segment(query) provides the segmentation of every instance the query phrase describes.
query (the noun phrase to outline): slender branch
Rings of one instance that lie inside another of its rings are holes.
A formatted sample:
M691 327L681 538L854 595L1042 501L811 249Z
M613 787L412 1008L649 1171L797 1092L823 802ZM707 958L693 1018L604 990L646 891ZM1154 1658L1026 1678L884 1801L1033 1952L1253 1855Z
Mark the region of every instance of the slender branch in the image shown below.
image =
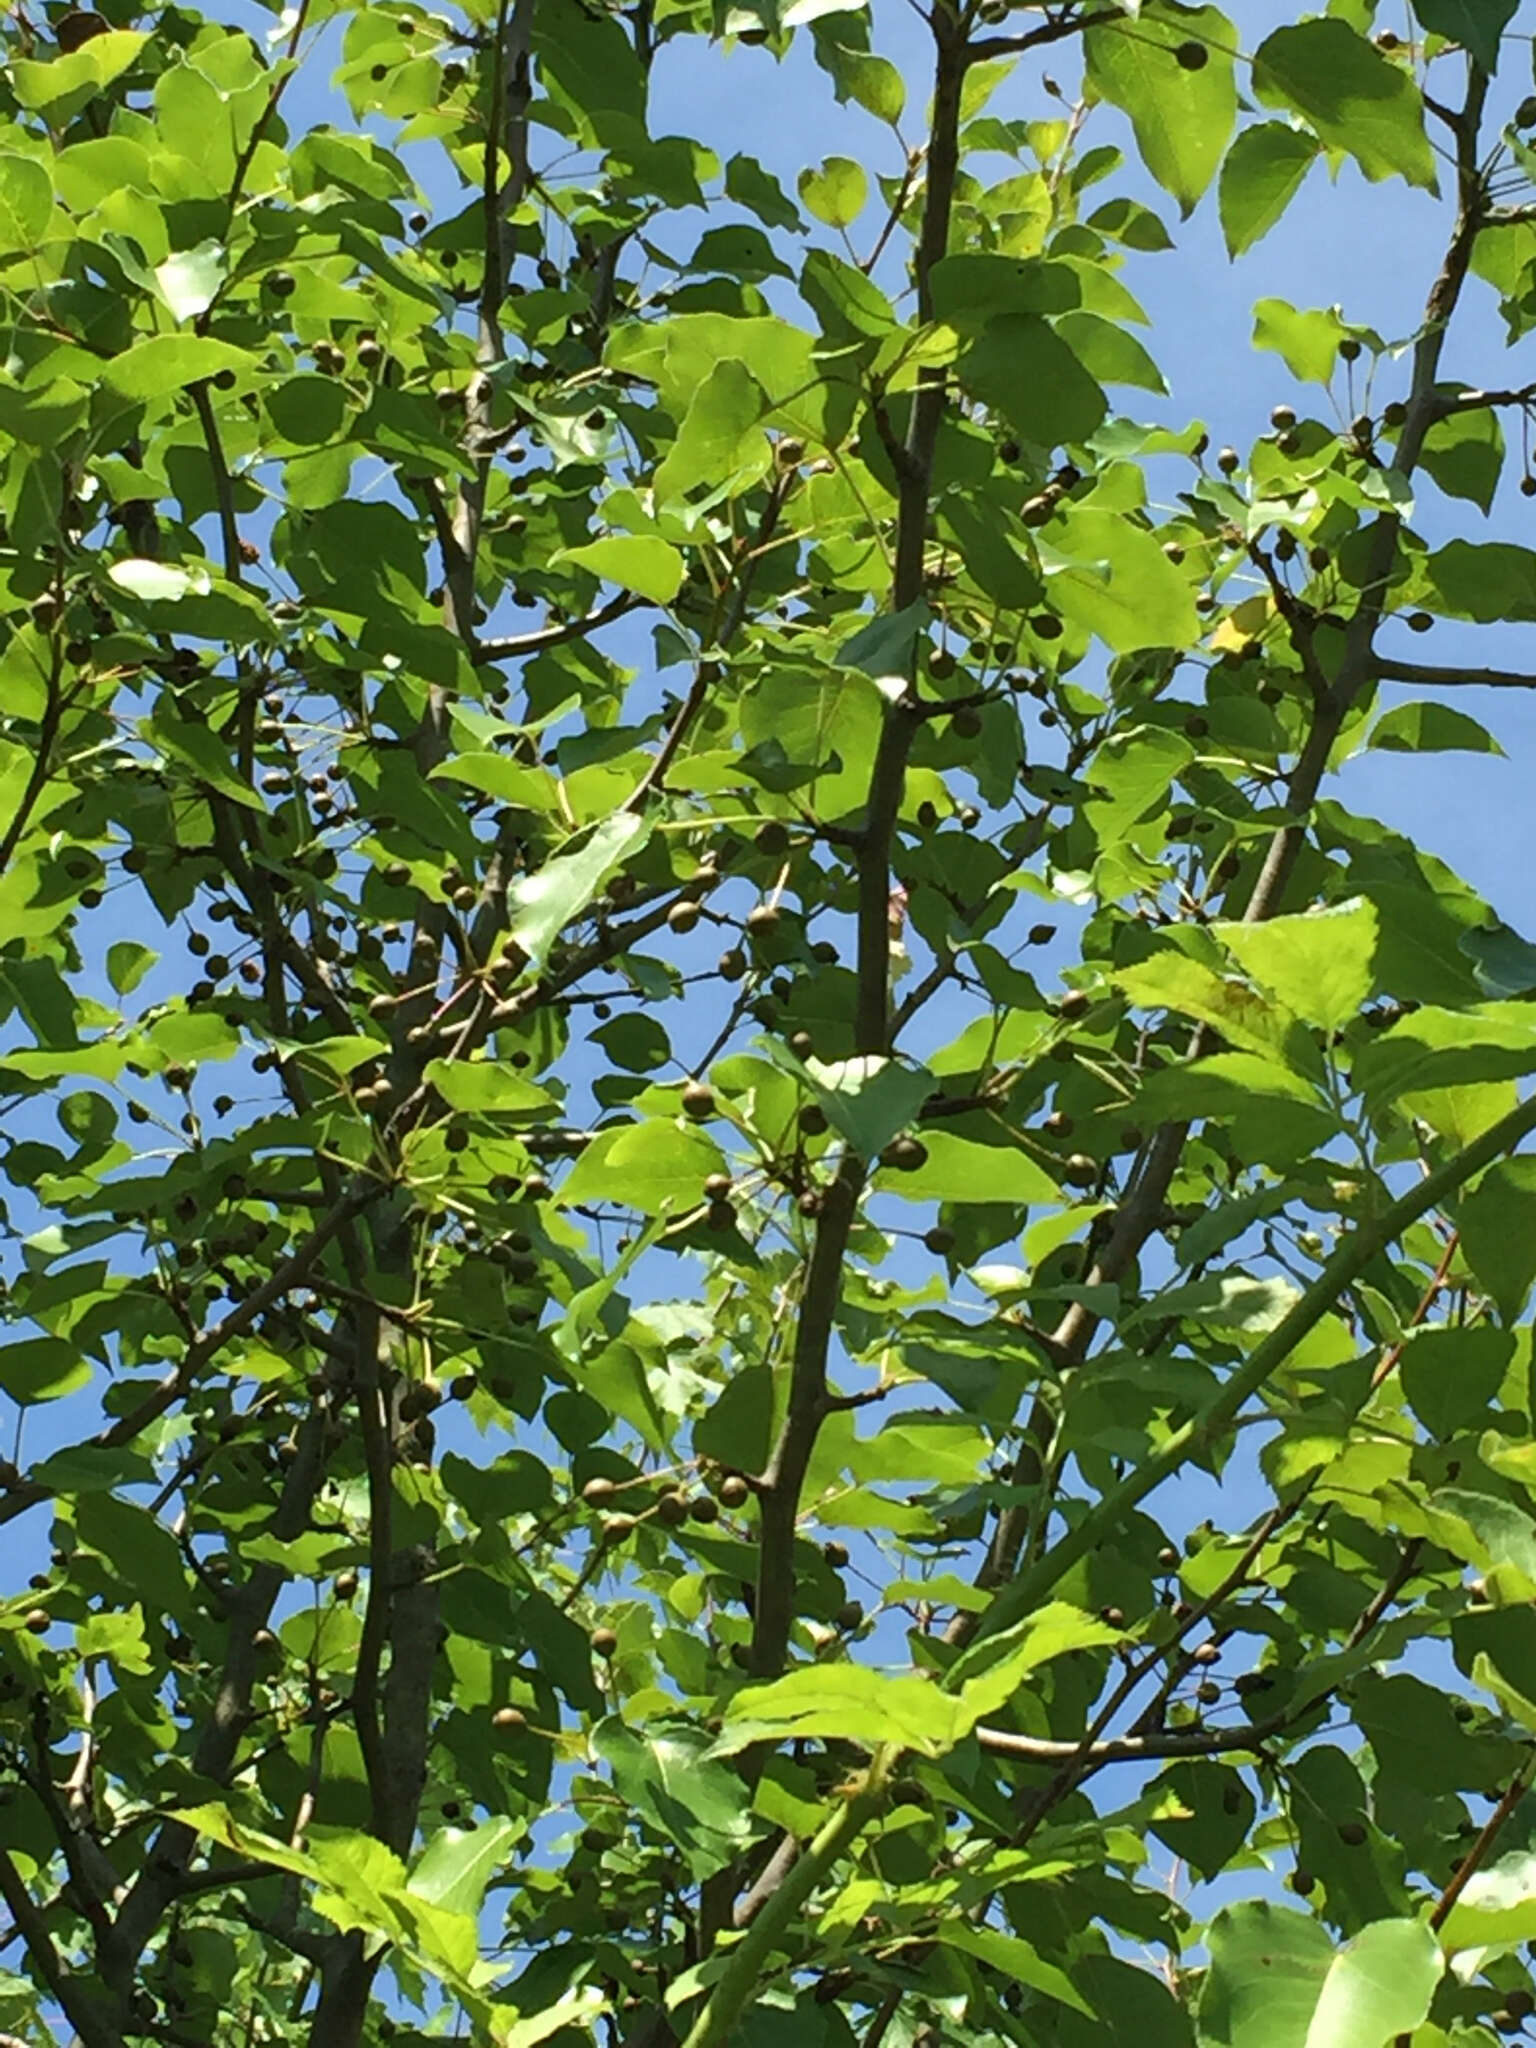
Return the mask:
M142 1401L87 1441L90 1449L112 1449L128 1444L169 1410L229 1342L249 1329L263 1313L304 1280L324 1250L348 1218L360 1213L384 1191L381 1181L357 1180L296 1249L257 1287L216 1324L196 1335L176 1369L164 1376ZM52 1496L52 1489L29 1477L15 1484L0 1501L0 1525Z
M578 619L556 623L527 634L499 640L478 643L475 650L477 661L496 662L515 659L578 639L637 609L647 607L651 600L625 592Z
M1536 383L1517 389L1489 390L1472 389L1437 395L1434 401L1434 417L1440 419L1471 411L1503 407L1526 407L1536 404Z
M1506 1115L1470 1145L1441 1164L1381 1214L1344 1240L1285 1318L1259 1344L1206 1407L1169 1437L1162 1448L1131 1472L1044 1557L997 1593L979 1620L978 1634L988 1636L1026 1616L1080 1558L1112 1540L1127 1512L1214 1441L1348 1287L1409 1226L1536 1129L1535 1096ZM964 1668L964 1658L947 1674L951 1683Z
M1274 1735L1282 1731L1288 1717L1279 1715L1268 1721L1237 1728L1181 1730L1115 1737L1089 1744L1032 1737L980 1724L973 1732L980 1746L987 1751L1035 1762L1085 1766L1087 1771L1118 1762L1137 1762L1170 1757L1210 1755L1238 1750L1257 1750Z
M970 50L973 60L982 61L1019 54L1058 42L1093 27L1125 24L1128 15L1119 6L1085 14L1072 12L1055 18L1034 29L1015 36L1003 36L981 39L971 44Z
M122 2048L115 2030L96 2013L71 1975L52 1938L45 1912L35 1904L8 1850L0 1846L0 1893L25 1943L28 1956L46 1988L75 2029L84 2048Z
M238 583L242 580L243 558L234 502L233 486L206 379L199 379L191 384L190 393L200 424L212 474L225 571L230 581Z
M814 1838L734 1948L725 1967L683 2043L683 2048L722 2048L767 1975L770 1956L803 1904L885 1803L896 1752L888 1746L877 1751L859 1788L848 1796Z
M1502 669L1426 665L1372 656L1369 673L1371 680L1435 688L1456 687L1484 687L1500 689L1536 689L1536 674Z

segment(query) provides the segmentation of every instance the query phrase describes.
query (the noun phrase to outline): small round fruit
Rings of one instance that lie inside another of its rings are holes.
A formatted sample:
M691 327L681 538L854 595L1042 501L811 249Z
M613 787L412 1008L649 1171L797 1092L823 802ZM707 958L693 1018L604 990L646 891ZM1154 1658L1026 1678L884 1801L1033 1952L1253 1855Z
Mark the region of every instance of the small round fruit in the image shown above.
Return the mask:
M708 1175L703 1184L703 1194L709 1201L720 1201L728 1199L732 1193L733 1183L730 1175L722 1171Z
M1525 129L1536 127L1536 97L1527 97L1521 101L1515 112L1514 120L1516 126Z
M1297 424L1297 416L1292 406L1281 404L1272 409L1270 419L1272 427L1280 432L1287 432Z
M1057 1014L1064 1019L1071 1021L1083 1016L1091 1006L1091 998L1086 991L1079 990L1069 990L1061 996L1056 1006Z
M297 287L297 279L290 273L280 270L269 273L266 280L267 287L274 297L283 298L290 297Z
M671 930L680 934L685 934L691 931L698 925L700 918L699 905L689 900L683 900L673 904L668 911L666 921Z
M952 731L958 738L969 740L979 737L982 730L982 719L979 711L973 707L963 707L953 714L950 722Z
M1178 45L1174 52L1176 60L1181 69L1190 72L1196 72L1205 68L1209 60L1209 52L1205 45L1197 41L1189 40Z
M1298 1896L1307 1897L1316 1887L1316 1877L1303 1866L1297 1865L1290 1878L1290 1887Z
M601 1541L608 1545L616 1544L628 1538L637 1526L637 1518L629 1514L611 1514L603 1517L600 1526Z
M800 1108L797 1118L798 1127L803 1135L815 1137L824 1134L828 1128L828 1120L825 1112L818 1103L807 1103Z
M713 1090L708 1084L692 1080L683 1089L681 1099L682 1108L687 1116L696 1121L701 1121L713 1116L715 1109L715 1098Z
M1359 359L1363 351L1363 344L1353 336L1347 336L1339 342L1339 353L1342 359L1351 363Z
M1222 473L1229 476L1235 473L1241 465L1241 458L1239 452L1231 446L1225 446L1218 452L1217 465Z
M1192 1662L1199 1666L1209 1666L1219 1661L1220 1653L1219 1647L1213 1642L1207 1641L1198 1646L1192 1653Z
M768 934L774 931L781 922L782 914L776 905L764 903L755 906L748 914L746 920L747 931L754 937Z
M616 1484L613 1479L603 1476L597 1476L588 1480L582 1488L582 1498L585 1503L592 1506L598 1506L612 1499L618 1491Z
M927 1250L936 1256L947 1256L954 1250L957 1242L955 1231L945 1226L934 1226L925 1233L923 1241Z
M834 1618L837 1627L846 1632L852 1632L862 1625L864 1618L864 1608L859 1600L849 1600L839 1608Z
M1095 1161L1086 1154L1071 1155L1062 1163L1061 1176L1064 1183L1069 1186L1090 1187L1097 1177L1098 1169Z
M719 1520L720 1512L719 1504L710 1494L700 1494L689 1501L689 1512L693 1520L702 1524L711 1524Z
M688 1518L688 1498L679 1492L671 1492L661 1496L656 1507L656 1518L667 1527L678 1527Z
M1196 1688L1196 1698L1201 1704L1212 1705L1218 1703L1221 1697L1221 1686L1214 1681L1202 1681Z
M46 1633L51 1625L51 1617L47 1610L35 1608L26 1612L24 1619L24 1626L31 1634L38 1635Z
M519 1709L511 1706L504 1706L494 1711L491 1718L493 1728L502 1733L519 1731L527 1727L526 1715Z
M1338 1825L1338 1835L1341 1842L1348 1846L1357 1847L1363 1845L1367 1839L1367 1829L1364 1824L1358 1821L1346 1821Z
M917 1139L909 1135L903 1135L891 1141L880 1154L880 1163L897 1171L909 1172L918 1170L926 1163L928 1156L927 1148Z
M770 856L778 856L787 851L790 843L788 829L782 820L768 819L759 825L754 835L754 845L758 851Z
M835 1540L830 1540L823 1545L823 1558L834 1569L843 1569L849 1564L849 1553L845 1545Z
M740 948L730 948L721 954L716 964L718 973L725 979L732 982L741 980L747 972L748 962L745 954Z
M727 1475L720 1486L719 1493L720 1502L725 1508L734 1509L745 1505L750 1497L751 1490L747 1480L738 1474Z
M618 1648L618 1638L615 1631L607 1627L598 1627L591 1631L589 1641L592 1652L597 1656L606 1660L612 1658Z
M355 1595L358 1589L359 1581L358 1573L354 1570L349 1569L338 1573L334 1582L334 1589L337 1599L349 1602Z

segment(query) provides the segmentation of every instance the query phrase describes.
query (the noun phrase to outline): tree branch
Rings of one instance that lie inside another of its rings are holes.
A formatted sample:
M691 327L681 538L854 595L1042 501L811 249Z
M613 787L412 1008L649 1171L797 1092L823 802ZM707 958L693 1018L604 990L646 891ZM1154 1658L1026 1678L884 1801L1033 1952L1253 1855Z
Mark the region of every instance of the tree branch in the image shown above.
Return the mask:
M1435 688L1454 687L1484 687L1500 689L1536 689L1536 674L1501 669L1427 665L1372 656L1370 680Z

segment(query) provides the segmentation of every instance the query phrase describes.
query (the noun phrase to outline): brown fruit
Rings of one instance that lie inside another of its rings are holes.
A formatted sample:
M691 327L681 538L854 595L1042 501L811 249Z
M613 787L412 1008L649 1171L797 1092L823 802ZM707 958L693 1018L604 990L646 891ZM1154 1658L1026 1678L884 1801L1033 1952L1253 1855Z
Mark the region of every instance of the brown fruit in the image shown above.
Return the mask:
M719 1499L724 1507L733 1509L744 1506L750 1497L751 1489L746 1479L739 1475L733 1474L726 1477L721 1484L719 1491Z
M521 1710L511 1706L505 1706L496 1710L491 1717L492 1725L496 1730L506 1732L522 1730L527 1726L526 1716Z
M597 1476L587 1481L582 1489L582 1499L589 1505L599 1505L613 1498L618 1489L615 1482L609 1477Z
M597 1627L591 1633L589 1639L590 1647L595 1655L604 1659L610 1659L614 1654L618 1646L618 1637L613 1629L606 1627Z
M1192 1653L1192 1662L1198 1666L1209 1666L1219 1661L1220 1653L1219 1647L1215 1643L1207 1641L1196 1648Z
M917 1139L909 1135L904 1135L895 1139L885 1147L880 1156L880 1163L895 1170L907 1172L919 1170L926 1162L928 1157L927 1148Z
M764 820L754 834L754 844L758 851L771 856L782 855L789 847L789 832L783 821L776 819Z
M731 948L722 953L717 962L717 972L727 981L737 981L743 978L747 971L748 964L746 956L739 948Z
M1093 1185L1098 1173L1096 1162L1086 1154L1071 1155L1062 1163L1061 1176L1064 1183L1069 1186L1086 1187Z
M728 1199L732 1191L733 1183L730 1175L723 1172L709 1174L703 1184L703 1194L709 1201L722 1201Z
M605 1544L616 1544L626 1539L633 1531L637 1525L637 1518L629 1514L611 1514L603 1517L600 1526L601 1541Z
M713 1090L707 1084L697 1081L691 1081L682 1089L681 1104L686 1115L695 1120L704 1120L712 1116L715 1110L715 1098Z
M1302 1866L1298 1865L1293 1872L1290 1879L1291 1888L1298 1896L1307 1897L1316 1887L1316 1877Z
M946 1256L955 1249L956 1236L954 1231L944 1226L934 1226L925 1233L923 1242L927 1250L936 1256Z
M828 1127L828 1121L825 1111L817 1103L807 1103L800 1108L797 1119L799 1130L807 1136L818 1136L825 1133Z
M1280 404L1273 408L1270 417L1272 427L1281 432L1287 432L1297 424L1297 416L1292 406Z
M1069 1021L1080 1017L1086 1013L1091 1006L1092 999L1087 992L1079 990L1067 990L1057 1002L1056 1011L1059 1016Z
M666 921L671 930L681 935L693 930L700 921L700 907L692 901L684 900L675 903L669 908Z
M849 1600L839 1608L834 1618L838 1628L846 1632L851 1632L860 1627L864 1619L864 1610L861 1602L857 1600Z
M1217 466L1223 474L1230 476L1236 472L1241 465L1241 458L1238 451L1229 445L1219 451L1217 458Z
M689 1504L689 1512L693 1520L702 1524L711 1524L719 1520L720 1504L709 1494L702 1494L693 1498Z
M656 1518L667 1527L678 1527L688 1518L688 1502L685 1496L677 1492L663 1494L656 1505Z
M835 1569L845 1568L849 1561L849 1553L845 1545L832 1539L823 1545L823 1557L828 1564Z
M38 1635L46 1633L51 1625L51 1617L46 1609L34 1608L24 1615L24 1626L31 1633Z
M781 912L775 904L762 903L755 906L748 914L745 922L749 934L756 936L766 935L774 931L781 921Z

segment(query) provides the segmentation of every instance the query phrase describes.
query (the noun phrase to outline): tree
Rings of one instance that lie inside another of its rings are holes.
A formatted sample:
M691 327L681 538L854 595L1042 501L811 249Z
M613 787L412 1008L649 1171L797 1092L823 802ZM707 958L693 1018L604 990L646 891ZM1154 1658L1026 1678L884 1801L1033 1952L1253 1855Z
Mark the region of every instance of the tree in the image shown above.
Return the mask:
M1516 340L1536 321L1536 215L1509 0L1415 0L1411 36L1375 30L1372 0L1264 27L1254 47L1211 5L931 0L927 117L859 6L480 0L457 11L302 3L264 40L187 8L13 9L0 170L5 305L0 916L7 1270L0 1386L17 1419L0 1494L14 1565L0 1618L0 2022L23 2044L474 2042L847 2048L1468 2044L1522 2029L1536 1922L1530 1288L1535 1273L1536 951L1433 855L1325 793L1352 753L1493 747L1451 691L1536 682L1486 665L1471 626L1536 618L1536 556L1511 540L1424 539L1448 500L1492 511L1510 422L1536 397L1450 355L1460 301L1489 285ZM1248 455L1114 413L1105 385L1161 389L1121 260L1171 243L1141 171L1187 216L1210 193L1234 257L1258 244L1317 164L1406 181L1443 249L1406 347L1347 314L1259 299L1256 338L1302 385ZM847 135L859 109L894 131L897 176L835 152L798 179L647 126L650 69L722 38L754 93L808 40ZM316 39L337 40L350 124L290 120ZM1449 668L1390 652L1438 619L1468 622ZM1082 89L1041 105L1034 54Z

